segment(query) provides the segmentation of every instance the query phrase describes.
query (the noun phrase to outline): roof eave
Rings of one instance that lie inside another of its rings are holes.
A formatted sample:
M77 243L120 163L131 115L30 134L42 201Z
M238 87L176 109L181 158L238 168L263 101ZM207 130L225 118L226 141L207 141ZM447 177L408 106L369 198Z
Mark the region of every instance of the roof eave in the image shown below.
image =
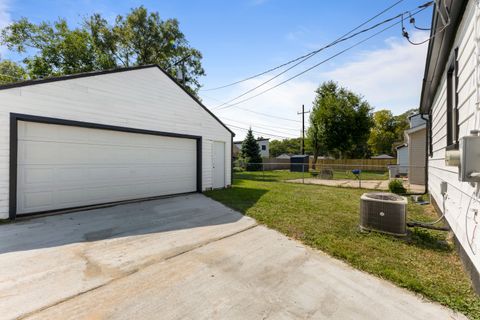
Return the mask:
M8 84L0 85L0 90L4 90L9 89L34 85L43 84L53 82L69 80L80 78L96 76L121 72L125 72L135 70L139 70L143 69L156 67L168 77L206 111L217 121L226 129L227 129L234 138L235 133L227 126L214 114L196 97L191 93L184 88L176 79L164 70L157 64L148 64L150 65L145 65L122 68L118 68L106 70L94 71L75 74L59 76L33 80L27 80Z
M436 31L442 28L441 23L436 5L434 6L432 18L431 31L425 66L424 76L422 86L419 110L421 114L428 114L430 110L433 98L438 88L441 79L446 67L455 39L456 34L469 0L452 0L449 4L450 23L445 29L440 32ZM443 8L438 9L442 10Z

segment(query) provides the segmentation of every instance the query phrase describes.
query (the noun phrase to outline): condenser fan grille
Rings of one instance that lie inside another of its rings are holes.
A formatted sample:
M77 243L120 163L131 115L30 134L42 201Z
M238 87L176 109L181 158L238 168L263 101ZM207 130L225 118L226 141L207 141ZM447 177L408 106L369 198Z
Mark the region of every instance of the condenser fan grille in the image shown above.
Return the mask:
M366 193L361 196L360 207L360 228L363 230L372 230L397 235L406 235L406 211L407 199L392 193Z

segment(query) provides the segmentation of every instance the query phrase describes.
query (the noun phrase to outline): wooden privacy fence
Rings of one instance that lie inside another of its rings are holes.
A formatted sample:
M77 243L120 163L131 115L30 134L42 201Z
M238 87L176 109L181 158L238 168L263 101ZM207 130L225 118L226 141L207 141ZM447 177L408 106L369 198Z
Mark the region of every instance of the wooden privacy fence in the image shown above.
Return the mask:
M286 159L266 158L264 159L263 160L263 170L267 171L272 170L283 170L290 169L290 159Z
M316 165L316 169L329 168L335 170L350 170L357 169L369 171L378 171L383 172L388 170L388 165L396 164L396 159L317 159ZM311 156L309 162L309 167L312 168L313 160Z

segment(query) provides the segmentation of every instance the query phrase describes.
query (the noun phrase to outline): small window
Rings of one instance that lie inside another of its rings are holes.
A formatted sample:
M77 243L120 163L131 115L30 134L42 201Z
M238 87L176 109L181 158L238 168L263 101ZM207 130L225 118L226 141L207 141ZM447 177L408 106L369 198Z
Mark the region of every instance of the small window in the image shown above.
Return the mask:
M262 151L266 151L266 146L264 145L261 146Z
M458 68L457 57L458 49L455 49L454 54L451 60L447 74L447 149L458 149L458 135L459 131L458 118L458 91L457 93L458 85Z

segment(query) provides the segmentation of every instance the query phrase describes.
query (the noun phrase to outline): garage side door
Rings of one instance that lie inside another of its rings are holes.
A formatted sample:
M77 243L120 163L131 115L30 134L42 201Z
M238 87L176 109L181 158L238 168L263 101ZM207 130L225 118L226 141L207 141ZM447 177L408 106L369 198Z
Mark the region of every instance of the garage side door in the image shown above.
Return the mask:
M17 213L21 214L61 209L133 199L196 191L196 140L107 130L19 121L18 126L17 199Z

